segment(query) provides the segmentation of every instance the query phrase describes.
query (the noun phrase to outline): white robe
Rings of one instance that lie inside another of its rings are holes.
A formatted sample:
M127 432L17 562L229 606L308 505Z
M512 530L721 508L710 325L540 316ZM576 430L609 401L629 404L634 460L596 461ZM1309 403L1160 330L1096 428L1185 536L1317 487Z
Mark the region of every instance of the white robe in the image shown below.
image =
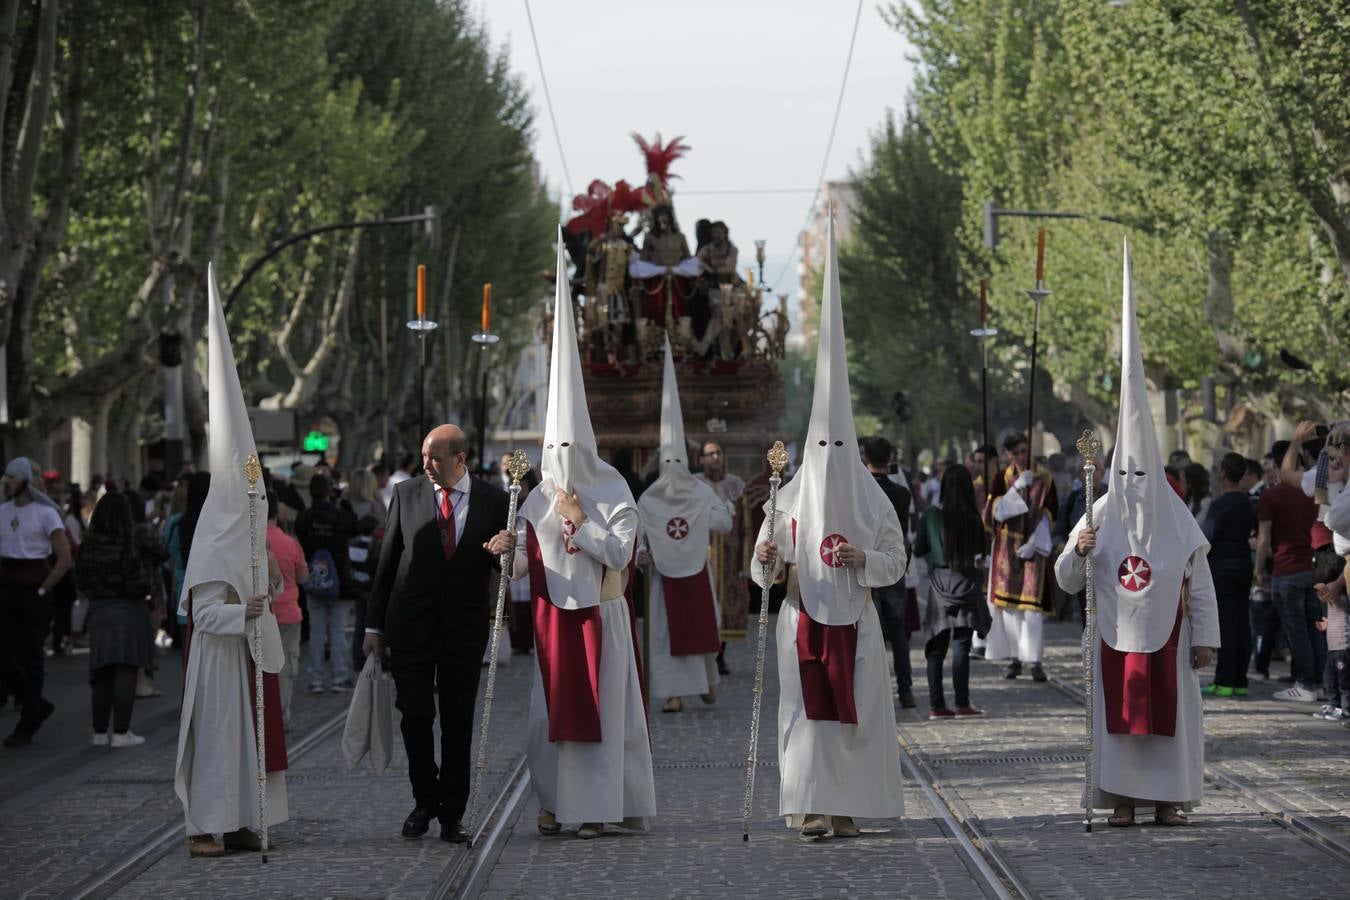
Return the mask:
M175 774L175 792L183 804L188 835L229 833L243 827L259 829L257 755L245 614L247 608L241 603L225 603L227 588L224 582L208 582L193 588L193 634L185 678ZM289 819L285 771L267 775L267 814L269 827Z
M1038 611L1009 609L988 603L991 614L991 625L986 640L986 657L991 660L1016 659L1026 663L1038 663L1042 661L1044 614Z
M1204 745L1203 711L1198 672L1189 664L1192 646L1218 647L1220 643L1216 595L1204 548L1193 555L1190 564L1189 614L1183 617L1177 650L1177 715L1175 736L1147 735L1112 735L1107 732L1101 683L1101 652L1094 653L1093 737L1094 745L1092 800L1094 809L1112 809L1120 798L1134 798L1140 807L1150 807L1156 802L1175 802L1188 810L1200 805L1203 792ZM1061 587L1070 594L1083 590L1086 580L1085 560L1069 546L1056 562L1055 573Z
M778 721L780 789L780 813L791 827L799 827L807 813L871 818L894 818L904 814L899 754L887 658L874 603L866 602L859 617L853 693L859 722L855 725L806 719L795 638L802 609L793 578L777 620L776 639L780 692ZM869 588L888 586L900 580L905 564L904 538L893 509L878 524L863 567L858 570L859 582ZM774 538L780 549L780 559L791 561L795 553L787 516L777 518ZM752 565L752 578L764 588L764 567ZM756 540L756 545L767 539L767 519Z
M599 603L602 626L602 645L599 681L600 742L550 742L547 709L539 667L535 664L526 742L527 757L535 798L540 808L552 812L561 824L618 823L630 828L645 829L647 820L656 813L653 769L646 717L634 652L632 625L626 601L621 597ZM626 568L636 539L638 513L631 509L616 516L608 531L590 519L572 537L573 544L612 570ZM518 555L517 576L526 575Z
M663 590L664 579L653 565L650 601L652 610L650 656L651 696L665 698L707 694L719 681L715 653L675 656L670 652L670 633ZM708 506L708 531L717 534L726 534L733 525L731 508L715 496ZM713 600L715 622L721 623L720 606L716 597L716 588L709 568L707 575Z
M650 655L651 696L658 698L668 698L707 694L719 681L715 653L676 656L670 652L670 632L663 591L664 580L654 569L650 597L652 613ZM716 621L720 622L720 608L714 599L714 610ZM708 577L711 585L711 573Z

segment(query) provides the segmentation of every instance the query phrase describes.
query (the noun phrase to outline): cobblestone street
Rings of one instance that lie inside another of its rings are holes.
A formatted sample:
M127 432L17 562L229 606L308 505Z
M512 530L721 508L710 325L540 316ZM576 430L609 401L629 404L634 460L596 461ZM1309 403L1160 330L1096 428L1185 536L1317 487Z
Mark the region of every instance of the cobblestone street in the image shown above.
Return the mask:
M85 746L86 697L81 657L49 660L59 713L31 749L0 756L0 839L5 846L6 897L110 896L133 897L422 898L466 889L485 897L950 897L1017 896L989 886L943 821L938 795L983 836L1031 897L1200 895L1283 897L1345 896L1350 890L1350 868L1260 812L1248 799L1210 778L1204 803L1186 829L1097 827L1085 835L1077 805L1083 774L1082 707L1057 685L1003 679L1000 664L972 662L972 699L989 714L980 720L930 722L912 710L897 710L902 742L937 783L931 798L906 769L906 817L898 822L866 821L861 839L804 841L776 818L775 679L769 677L751 843L741 841L740 818L753 665L752 643L729 647L730 676L723 680L716 705L688 704L682 714L651 713L659 813L648 834L611 831L596 841L538 835L529 791L501 820L498 839L481 840L472 855L435 837L406 841L397 832L411 804L401 747L389 772L347 771L339 750L340 723L348 695L297 693L291 728L292 761L288 778L292 819L272 832L278 847L265 867L254 854L207 862L188 859L171 781L175 740L173 656L167 657L158 680L167 697L138 705L136 724L151 740L140 750L100 751ZM1350 730L1312 719L1313 705L1273 702L1274 683L1256 682L1250 699L1207 701L1208 763L1291 813L1306 815L1341 841L1349 840ZM521 747L533 657L517 657L500 672L484 806L512 785ZM1047 630L1047 666L1053 678L1075 680L1076 628L1058 623ZM117 879L102 881L103 874L130 861L134 864ZM146 847L167 834L160 853L145 855Z

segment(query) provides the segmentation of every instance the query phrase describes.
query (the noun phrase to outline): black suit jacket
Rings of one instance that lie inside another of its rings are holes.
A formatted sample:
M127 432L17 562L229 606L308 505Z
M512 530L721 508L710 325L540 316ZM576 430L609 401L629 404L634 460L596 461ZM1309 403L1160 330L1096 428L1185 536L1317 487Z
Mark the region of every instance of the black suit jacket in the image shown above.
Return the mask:
M456 549L450 560L445 559L439 532L432 482L424 475L397 484L392 495L381 551L367 609L366 626L382 630L394 664L443 658L481 659L488 640L490 618L489 575L500 563L481 546L507 525L508 495L503 489L477 478L470 480L469 506L463 532L457 535Z

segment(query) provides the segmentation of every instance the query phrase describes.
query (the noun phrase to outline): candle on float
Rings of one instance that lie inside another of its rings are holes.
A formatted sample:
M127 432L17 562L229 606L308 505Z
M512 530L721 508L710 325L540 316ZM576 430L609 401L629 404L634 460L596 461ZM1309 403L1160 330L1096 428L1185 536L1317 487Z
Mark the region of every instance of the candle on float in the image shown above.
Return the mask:
M483 295L481 315L481 329L483 333L489 333L490 317L490 307L492 288L491 282L483 284Z
M987 302L987 278L980 278L980 325L982 329L986 327L988 315Z
M1044 277L1044 258L1046 235L1045 229L1039 229L1037 243L1036 280L1038 288L1043 283Z
M416 295L416 308L417 316L419 320L425 319L426 289L426 266L419 264L417 268Z

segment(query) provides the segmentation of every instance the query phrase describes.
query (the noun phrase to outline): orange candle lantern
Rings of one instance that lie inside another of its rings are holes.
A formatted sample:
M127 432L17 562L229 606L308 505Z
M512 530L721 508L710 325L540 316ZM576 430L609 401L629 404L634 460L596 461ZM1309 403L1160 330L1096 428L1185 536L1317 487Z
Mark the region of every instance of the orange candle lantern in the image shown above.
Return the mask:
M481 329L484 334L490 332L490 308L492 289L492 283L485 283L483 286L483 295L481 315Z
M416 295L416 308L417 316L419 320L425 319L426 305L426 266L419 264L417 268Z
M1036 269L1036 282L1038 287L1043 283L1044 269L1044 258L1046 235L1045 229L1039 229L1038 233Z

